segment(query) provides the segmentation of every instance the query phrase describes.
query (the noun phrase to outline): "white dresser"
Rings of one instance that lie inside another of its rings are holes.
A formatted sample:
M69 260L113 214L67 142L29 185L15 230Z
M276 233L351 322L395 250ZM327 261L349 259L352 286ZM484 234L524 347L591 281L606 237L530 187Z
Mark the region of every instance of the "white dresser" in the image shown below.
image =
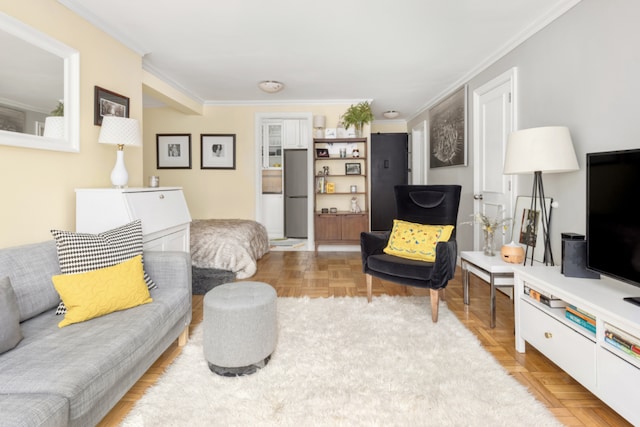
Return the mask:
M156 188L126 188L122 189L108 188L98 188L76 189L76 232L99 233L128 223L136 219L141 219L144 239L144 250L190 252L190 226L191 218L182 189L178 187L160 187Z

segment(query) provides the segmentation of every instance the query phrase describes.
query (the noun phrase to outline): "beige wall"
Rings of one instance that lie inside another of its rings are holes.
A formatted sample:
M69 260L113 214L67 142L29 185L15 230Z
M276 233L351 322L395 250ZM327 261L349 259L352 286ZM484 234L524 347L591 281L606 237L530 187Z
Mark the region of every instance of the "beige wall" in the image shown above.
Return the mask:
M247 105L243 106L205 106L203 116L185 114L169 108L149 108L144 110L144 176L159 175L161 186L182 186L193 219L218 218L234 218L255 219L256 205L256 167L258 150L256 146L255 119L257 113L310 113L314 115L326 115L326 127L335 127L339 116L345 112L349 105L296 105L282 106ZM215 134L226 133L236 134L236 170L200 170L200 134ZM156 135L160 133L172 133L191 134L192 158L192 168L187 170L183 169L156 169Z
M81 103L80 124L80 153L68 153L0 146L0 181L2 185L2 203L0 218L0 247L36 242L51 239L50 228L75 229L75 200L74 189L78 187L110 187L110 172L115 162L115 146L96 144L100 127L93 125L93 102L95 85L114 91L130 98L130 117L142 119L141 60L139 56L77 16L55 0L0 0L0 10L78 50L80 54L80 99ZM140 186L142 182L142 149L128 149L125 154L130 186Z

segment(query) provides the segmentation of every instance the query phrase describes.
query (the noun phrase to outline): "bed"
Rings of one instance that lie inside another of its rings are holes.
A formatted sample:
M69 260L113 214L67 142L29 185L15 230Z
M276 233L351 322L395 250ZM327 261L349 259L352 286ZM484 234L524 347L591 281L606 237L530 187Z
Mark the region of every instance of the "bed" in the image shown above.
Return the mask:
M190 231L190 242L192 265L199 268L213 268L231 271L236 274L236 278L241 279L251 277L256 273L258 260L269 251L269 238L265 227L257 221L236 219L205 219L205 220L192 220Z

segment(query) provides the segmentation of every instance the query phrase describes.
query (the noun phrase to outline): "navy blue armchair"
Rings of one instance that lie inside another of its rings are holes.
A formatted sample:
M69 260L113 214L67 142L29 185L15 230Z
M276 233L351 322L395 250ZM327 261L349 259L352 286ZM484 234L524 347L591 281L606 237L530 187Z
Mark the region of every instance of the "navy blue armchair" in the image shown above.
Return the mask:
M439 300L444 298L444 290L449 280L453 278L456 266L457 254L456 229L461 190L460 185L399 185L395 187L397 219L415 223L433 225L453 225L454 228L449 241L437 243L435 262L418 261L387 254L383 252L388 242L390 232L379 233L361 232L361 250L363 271L366 275L368 301L372 299L372 276L402 285L429 288L430 292L433 323L437 322Z

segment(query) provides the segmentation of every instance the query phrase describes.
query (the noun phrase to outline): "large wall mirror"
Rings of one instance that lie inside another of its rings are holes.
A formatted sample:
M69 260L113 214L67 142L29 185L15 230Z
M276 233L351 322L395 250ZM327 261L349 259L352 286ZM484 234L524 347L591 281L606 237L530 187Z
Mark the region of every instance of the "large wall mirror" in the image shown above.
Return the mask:
M41 32L30 27L10 16L0 12L0 83L0 144L20 147L73 152L79 152L79 52Z

